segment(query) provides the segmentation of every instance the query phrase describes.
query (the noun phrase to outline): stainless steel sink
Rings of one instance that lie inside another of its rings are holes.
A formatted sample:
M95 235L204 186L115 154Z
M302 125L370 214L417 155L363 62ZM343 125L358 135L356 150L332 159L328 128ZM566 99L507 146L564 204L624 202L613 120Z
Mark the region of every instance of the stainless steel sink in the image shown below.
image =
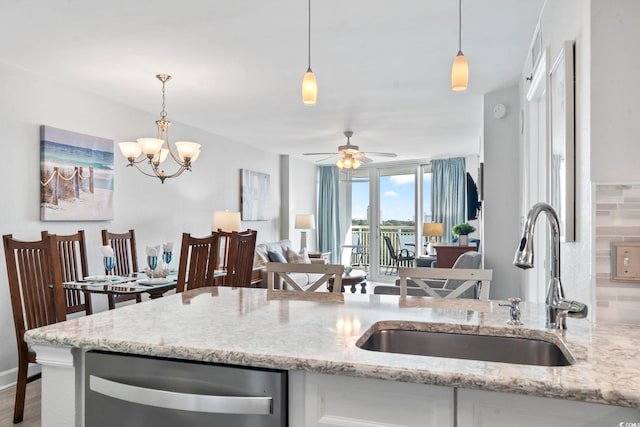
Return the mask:
M419 330L389 329L383 329L374 332L366 339L360 339L357 344L362 349L374 351L429 356L497 362L543 366L566 366L572 363L556 344L536 339L513 337L436 332Z

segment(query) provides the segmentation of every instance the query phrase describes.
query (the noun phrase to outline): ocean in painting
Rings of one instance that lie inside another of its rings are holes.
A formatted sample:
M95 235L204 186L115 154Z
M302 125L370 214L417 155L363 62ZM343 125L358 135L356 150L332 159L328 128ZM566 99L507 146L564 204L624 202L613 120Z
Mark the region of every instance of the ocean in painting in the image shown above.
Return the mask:
M87 168L94 167L94 187L109 190L113 190L113 173L114 155L113 151L101 151L77 146L58 143L45 140L41 142L41 159L43 164L55 165L61 167L65 167L72 168L77 166Z

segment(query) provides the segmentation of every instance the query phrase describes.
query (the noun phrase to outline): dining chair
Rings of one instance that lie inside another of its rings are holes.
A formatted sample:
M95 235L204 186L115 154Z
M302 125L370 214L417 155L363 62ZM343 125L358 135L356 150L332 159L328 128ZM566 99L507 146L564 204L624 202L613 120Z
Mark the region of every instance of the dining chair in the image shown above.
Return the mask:
M460 297L467 291L475 287L480 283L480 288L477 299L487 301L489 297L490 285L493 270L489 269L482 269L460 268L455 269L443 268L403 267L399 268L400 282L400 297L407 297L407 283L410 279L414 284L425 292L427 296L434 298L444 298L451 299ZM433 282L429 282L430 279L441 280L445 280L444 285L440 286L434 287Z
M85 238L84 230L79 230L76 234L64 235L51 234L46 231L41 232L42 240L49 236L55 241L58 250L61 267L62 279L63 282L76 282L84 279L88 274ZM66 313L70 314L84 311L86 315L92 314L92 309L90 293L88 292L75 289L65 289L66 305Z
M224 243L226 249L224 252L226 259L226 275L223 281L224 286L229 286L250 287L251 285L255 250L257 235L257 230L249 230L241 232L226 232L219 230L220 241Z
M48 236L38 241L27 242L15 240L11 234L3 236L9 288L18 350L18 370L13 423L22 422L24 411L26 387L27 383L39 378L39 374L28 379L28 369L29 363L36 363L36 352L30 351L24 338L25 331L66 320L66 308L61 269L57 247L54 239Z
M308 292L312 292L324 285L328 285L329 279L333 279L332 292L336 293L340 293L342 289L342 278L344 270L344 266L340 264L288 263L268 262L266 266L267 276L267 290L275 290L279 288L284 290L287 286L291 287L294 291ZM310 285L303 287L298 284L292 276L292 273L306 273L313 279Z
M176 292L178 293L193 289L205 287L215 286L215 270L218 265L219 247L219 241L220 237L217 232L212 232L210 236L199 238L193 237L188 233L183 233L176 288Z
M124 233L115 233L105 230L101 230L102 242L104 246L110 245L113 249L116 260L115 266L112 273L117 276L129 276L139 271L138 269L136 245L135 235L135 231L132 229ZM108 294L108 305L110 310L116 308L116 304L124 301L135 300L137 304L141 302L141 294L134 295L126 294Z

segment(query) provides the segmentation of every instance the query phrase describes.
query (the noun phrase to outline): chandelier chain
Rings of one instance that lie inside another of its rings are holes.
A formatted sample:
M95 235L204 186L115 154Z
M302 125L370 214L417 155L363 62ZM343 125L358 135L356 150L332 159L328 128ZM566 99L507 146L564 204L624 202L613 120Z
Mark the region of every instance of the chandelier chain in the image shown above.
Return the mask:
M162 119L166 119L167 113L166 114L165 101L165 80L162 80L162 109L160 113L160 115Z

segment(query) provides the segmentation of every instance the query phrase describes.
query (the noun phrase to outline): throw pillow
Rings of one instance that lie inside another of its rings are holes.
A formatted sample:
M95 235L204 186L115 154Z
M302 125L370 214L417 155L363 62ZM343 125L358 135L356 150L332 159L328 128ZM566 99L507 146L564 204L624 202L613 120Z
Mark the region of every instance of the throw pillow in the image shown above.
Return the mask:
M308 252L305 248L301 253L297 252L290 248L286 248L286 257L289 263L306 264L310 264L311 261L308 255Z
M268 251L268 255L269 261L274 262L286 263L287 261L283 255L283 254L277 251Z

